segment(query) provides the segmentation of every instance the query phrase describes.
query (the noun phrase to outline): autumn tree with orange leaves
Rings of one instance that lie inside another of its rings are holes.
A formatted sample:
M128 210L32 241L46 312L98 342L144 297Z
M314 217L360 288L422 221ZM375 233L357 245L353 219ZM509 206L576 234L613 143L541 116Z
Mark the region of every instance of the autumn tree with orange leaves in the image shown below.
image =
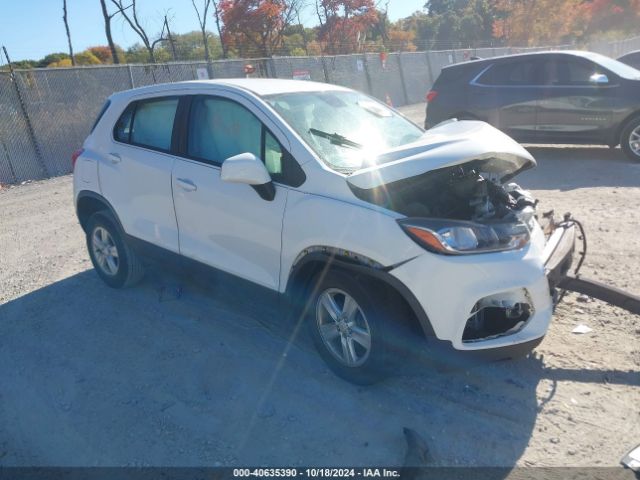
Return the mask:
M360 45L366 40L367 31L378 21L378 15L373 0L316 0L316 11L320 25L318 31L319 40L323 43L325 52L331 54L351 53L358 50Z
M294 21L303 0L222 0L219 5L223 25L222 36L225 43L242 57L257 56L270 57L282 44L284 31Z
M510 45L527 46L540 46L577 41L606 32L634 32L640 21L640 0L495 0L493 6L495 10L494 37Z

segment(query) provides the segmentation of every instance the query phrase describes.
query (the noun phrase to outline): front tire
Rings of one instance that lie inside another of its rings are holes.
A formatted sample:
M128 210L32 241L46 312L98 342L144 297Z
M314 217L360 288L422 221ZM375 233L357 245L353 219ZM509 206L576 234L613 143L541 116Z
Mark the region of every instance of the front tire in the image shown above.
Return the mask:
M94 268L101 279L109 286L113 288L124 288L134 285L140 281L145 273L141 260L135 252L126 242L124 235L111 215L105 210L92 215L87 223L86 236L87 247Z
M620 144L626 156L630 159L636 161L640 161L640 116L638 116L629 121L622 131L621 135Z
M335 374L352 383L363 385L373 384L387 377L386 361L389 352L387 341L390 337L387 319L385 313L387 309L380 296L375 294L374 289L364 288L357 278L352 277L341 271L334 270L317 276L312 283L314 287L307 317L308 326L316 348L320 355Z

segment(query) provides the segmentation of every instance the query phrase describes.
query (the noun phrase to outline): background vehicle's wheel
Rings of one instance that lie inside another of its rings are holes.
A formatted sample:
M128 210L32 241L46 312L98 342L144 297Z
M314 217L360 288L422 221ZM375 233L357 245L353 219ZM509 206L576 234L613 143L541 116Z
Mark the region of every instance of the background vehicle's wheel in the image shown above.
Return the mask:
M388 376L389 370L385 368L389 350L388 340L395 336L390 333L390 322L386 313L388 309L381 296L364 287L354 278L340 271L333 270L311 282L314 287L307 320L316 349L334 373L346 380L358 384L372 384Z
M629 121L622 131L620 144L627 157L636 161L640 161L640 116L638 116Z
M114 288L121 288L131 286L140 281L144 274L144 268L138 256L126 242L122 233L116 222L108 212L102 211L92 215L88 221L86 239L91 260L97 273L106 284Z

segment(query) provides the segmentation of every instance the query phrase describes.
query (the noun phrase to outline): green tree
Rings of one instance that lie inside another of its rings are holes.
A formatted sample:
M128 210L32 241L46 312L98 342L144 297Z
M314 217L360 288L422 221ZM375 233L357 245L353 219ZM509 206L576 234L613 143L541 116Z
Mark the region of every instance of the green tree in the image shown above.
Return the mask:
M61 52L59 53L52 53L47 55L37 63L37 67L46 67L51 64L59 62L65 59L70 59L69 54Z

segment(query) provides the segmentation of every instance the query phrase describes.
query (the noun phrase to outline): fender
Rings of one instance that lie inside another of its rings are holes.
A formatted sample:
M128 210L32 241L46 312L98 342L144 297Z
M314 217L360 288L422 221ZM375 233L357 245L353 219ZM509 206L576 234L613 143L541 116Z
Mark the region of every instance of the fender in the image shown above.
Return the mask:
M389 273L395 266L387 267L379 266L372 262L363 261L366 257L354 255L346 256L324 249L328 251L314 251L299 257L290 272L284 294L293 302L302 289L306 288L310 278L304 275L305 267L312 263L319 263L323 265L323 269L338 268L354 274L372 278L384 284L398 293L406 302L416 317L426 337L435 337L435 333L428 317L419 302L407 287L398 279Z

